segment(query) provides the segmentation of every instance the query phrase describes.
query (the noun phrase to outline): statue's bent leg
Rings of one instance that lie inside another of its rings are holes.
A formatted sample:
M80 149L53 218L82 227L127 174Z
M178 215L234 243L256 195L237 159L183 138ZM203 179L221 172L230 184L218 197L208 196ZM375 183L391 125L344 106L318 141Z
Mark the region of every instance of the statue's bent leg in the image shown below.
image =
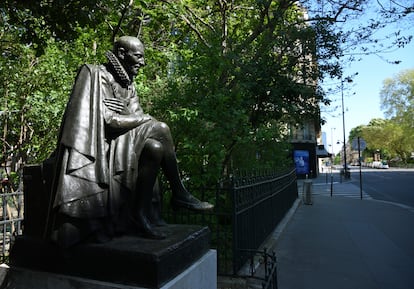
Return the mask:
M163 153L163 148L160 142L152 139L147 139L139 160L138 175L135 195L132 197L136 199L133 202L133 215L134 213L133 221L137 227L138 231L145 237L153 239L164 239L166 236L153 228L147 217L147 212L152 204L153 189L160 166L161 160Z
M181 180L178 167L173 141L169 127L165 123L157 122L153 129L153 132L151 138L157 139L163 146L163 153L161 161L161 167L171 187L172 193L172 205L175 207L184 207L191 210L198 210L200 211L213 209L213 205L207 202L202 202L190 194L184 186Z

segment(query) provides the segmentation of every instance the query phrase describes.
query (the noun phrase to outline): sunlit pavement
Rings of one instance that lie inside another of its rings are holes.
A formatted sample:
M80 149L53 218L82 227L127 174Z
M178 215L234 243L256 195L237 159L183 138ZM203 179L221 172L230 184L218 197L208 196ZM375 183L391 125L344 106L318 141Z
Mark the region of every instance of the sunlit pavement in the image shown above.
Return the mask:
M355 288L367 289L396 288L413 289L414 263L414 209L371 199L364 195L361 201L359 186L348 181L334 182L332 198L330 194L330 184L326 182L326 176L322 175L317 179L312 180L312 192L313 200L312 205L300 204L280 235L274 248L278 259L278 284L281 289L307 289L316 288L320 289ZM303 194L302 179L299 183L299 196Z

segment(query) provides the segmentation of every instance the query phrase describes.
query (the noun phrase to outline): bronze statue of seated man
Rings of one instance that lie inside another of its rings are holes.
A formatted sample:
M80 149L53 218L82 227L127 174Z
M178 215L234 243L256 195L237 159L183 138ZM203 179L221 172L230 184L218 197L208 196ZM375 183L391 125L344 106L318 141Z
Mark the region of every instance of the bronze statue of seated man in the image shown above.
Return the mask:
M140 105L133 81L140 68L144 66L144 46L140 40L134 37L124 36L115 41L113 52L107 52L108 63L101 65L83 65L79 71L63 118L56 156L56 166L49 212L48 231L52 238L62 246L67 247L86 239L94 238L99 241L103 241L123 232L135 232L146 238L161 239L167 237L157 230L148 218L147 211L150 206L154 187L160 168L169 182L172 193L171 205L200 211L213 209L213 205L199 200L188 192L180 179L172 136L167 125L144 113Z

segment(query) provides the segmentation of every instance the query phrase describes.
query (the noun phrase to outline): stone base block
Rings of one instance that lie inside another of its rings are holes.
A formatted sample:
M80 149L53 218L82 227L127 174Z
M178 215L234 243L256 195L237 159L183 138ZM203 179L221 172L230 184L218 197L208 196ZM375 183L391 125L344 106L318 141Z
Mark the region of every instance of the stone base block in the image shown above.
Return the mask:
M192 265L186 270L170 281L161 288L164 289L195 289L193 288L202 289L217 289L217 254L215 250L210 250L201 258Z
M69 250L62 250L55 245L44 241L23 236L17 238L11 252L10 263L12 268L22 268L30 270L83 278L127 286L147 288L160 288L196 262L209 251L209 230L205 227L186 225L168 225L160 230L168 236L165 240L152 240L131 236L123 236L102 244L91 243L79 245ZM130 288L128 287L107 287L111 288ZM41 288L61 288L57 287L38 287ZM30 286L25 288L35 288Z
M147 289L151 288L168 289L217 289L217 269L216 265L217 261L216 251L210 250L189 267L161 287L139 287L100 281L85 278L32 270L16 267L12 267L8 269L4 268L0 268L0 275L6 275L5 279L3 283L0 287L6 289L97 289ZM107 269L117 270L115 266L111 266Z

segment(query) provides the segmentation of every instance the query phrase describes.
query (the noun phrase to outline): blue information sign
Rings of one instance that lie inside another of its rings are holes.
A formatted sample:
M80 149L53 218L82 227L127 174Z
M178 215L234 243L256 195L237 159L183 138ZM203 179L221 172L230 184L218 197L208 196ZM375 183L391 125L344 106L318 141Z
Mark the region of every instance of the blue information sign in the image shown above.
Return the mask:
M294 150L294 159L296 171L297 174L309 174L310 172L309 167L310 169L309 162L309 151L305 150Z

